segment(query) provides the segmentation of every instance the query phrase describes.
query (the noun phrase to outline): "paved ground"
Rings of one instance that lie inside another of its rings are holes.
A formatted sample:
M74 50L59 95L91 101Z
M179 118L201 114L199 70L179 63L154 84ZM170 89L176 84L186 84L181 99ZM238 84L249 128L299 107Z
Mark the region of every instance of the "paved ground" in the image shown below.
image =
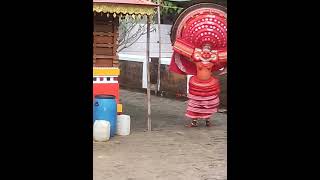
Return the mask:
M208 128L202 126L197 128L185 128L184 125L187 122L184 117L186 102L170 99L152 96L152 125L154 128L152 132L144 132L146 125L146 107L145 105L146 95L142 93L132 92L125 90L120 91L121 101L124 107L124 113L131 116L131 135L122 137L117 136L104 143L93 143L93 170L94 180L151 180L155 179L164 180L226 180L227 142L227 115L219 113L213 117L214 127Z

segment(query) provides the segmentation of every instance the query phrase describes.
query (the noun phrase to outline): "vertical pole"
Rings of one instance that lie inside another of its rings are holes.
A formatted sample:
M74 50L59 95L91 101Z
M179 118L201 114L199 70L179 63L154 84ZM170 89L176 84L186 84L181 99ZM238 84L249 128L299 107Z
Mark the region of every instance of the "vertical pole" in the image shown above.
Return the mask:
M146 51L147 75L147 109L147 123L148 131L151 131L151 102L150 85L150 65L149 61L150 57L150 17L148 14L147 19L147 44Z
M158 62L157 77L157 81L156 96L160 90L160 76L161 58L162 57L161 54L161 32L160 27L161 29L161 23L160 8L161 0L157 0L158 8L157 6L158 22L158 28L159 44L159 58Z

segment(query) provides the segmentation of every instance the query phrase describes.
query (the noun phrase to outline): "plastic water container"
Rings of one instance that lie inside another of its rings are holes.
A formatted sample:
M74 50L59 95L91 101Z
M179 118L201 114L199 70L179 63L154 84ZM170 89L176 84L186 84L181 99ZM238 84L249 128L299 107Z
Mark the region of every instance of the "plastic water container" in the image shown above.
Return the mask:
M130 134L130 116L128 115L118 115L117 118L117 130L116 134L118 135L125 136Z
M94 141L102 142L107 141L110 139L110 122L105 120L97 120L94 122L93 131L93 137Z
M96 119L95 116L95 100L93 100L93 124L95 120Z
M117 126L116 120L117 122L117 105L116 101L115 96L111 95L96 95L95 98L95 113L94 118L96 119L109 121L110 125L110 135L111 137L115 135Z

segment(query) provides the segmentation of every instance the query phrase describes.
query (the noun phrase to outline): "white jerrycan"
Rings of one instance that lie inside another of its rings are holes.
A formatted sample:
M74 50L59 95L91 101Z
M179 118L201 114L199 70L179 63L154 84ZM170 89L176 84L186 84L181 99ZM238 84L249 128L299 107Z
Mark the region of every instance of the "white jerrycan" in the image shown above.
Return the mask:
M126 115L118 115L117 118L117 130L116 134L121 136L125 136L130 134L130 116Z
M110 139L110 122L105 120L95 120L93 128L93 137L94 141L102 142L107 141Z

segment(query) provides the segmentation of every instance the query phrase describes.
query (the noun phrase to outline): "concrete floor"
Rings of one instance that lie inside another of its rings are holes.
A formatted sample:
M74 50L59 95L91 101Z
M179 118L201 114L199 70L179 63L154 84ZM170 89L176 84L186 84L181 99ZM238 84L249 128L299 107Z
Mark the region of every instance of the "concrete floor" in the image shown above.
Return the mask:
M151 180L155 179L164 180L225 180L227 171L227 114L218 113L211 119L215 126L207 128L202 124L197 128L187 128L183 126L190 121L185 120L184 114L186 102L170 99L152 96L152 120L153 132L145 132L146 124L146 107L145 105L146 95L142 93L121 90L120 94L125 114L131 115L131 135L127 136L116 136L112 138L107 142L93 144L93 172L94 180Z

